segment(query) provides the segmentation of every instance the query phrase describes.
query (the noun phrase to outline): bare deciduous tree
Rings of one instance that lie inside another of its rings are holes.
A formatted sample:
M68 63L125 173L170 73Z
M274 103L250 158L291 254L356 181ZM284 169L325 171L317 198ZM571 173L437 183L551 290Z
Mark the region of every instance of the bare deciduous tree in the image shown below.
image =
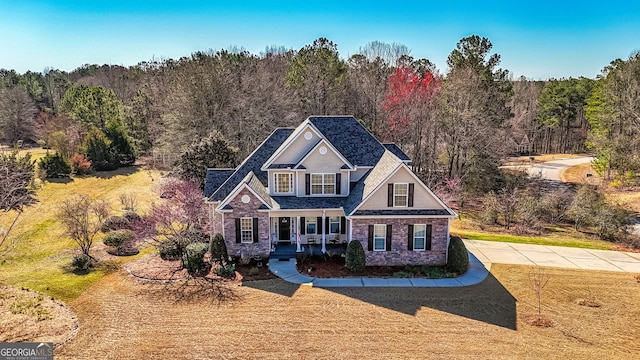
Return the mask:
M79 194L64 201L58 215L58 218L66 228L66 234L74 240L80 248L82 254L92 257L89 253L95 237L110 214L109 205L103 200L92 200L87 195Z
M34 191L31 187L34 174L34 164L29 153L23 157L18 157L18 153L15 149L11 154L0 154L0 257L2 257L12 250L17 242L17 238L10 236L12 231L17 223L19 218L22 214L25 207L35 202Z
M545 288L548 283L550 279L550 275L546 272L544 268L537 266L529 270L528 277L529 283L535 293L537 301L537 316L539 321L541 318L541 302L543 289Z

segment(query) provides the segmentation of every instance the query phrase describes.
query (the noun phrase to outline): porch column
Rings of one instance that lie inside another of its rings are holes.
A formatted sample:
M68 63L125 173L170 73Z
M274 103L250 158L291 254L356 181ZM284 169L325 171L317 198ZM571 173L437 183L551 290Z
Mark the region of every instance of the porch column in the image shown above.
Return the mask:
M326 237L325 235L328 230L329 229L325 229L326 223L326 219L325 221L326 215L326 210L323 210L322 221L322 222L321 226L318 226L319 229L320 227L323 229L322 234L322 245L321 250L323 254L326 253Z
M301 246L300 229L300 216L297 216L296 219L297 219L296 224L296 252L302 252Z
M349 228L348 237L348 242L351 242L352 240L352 230L353 228L352 219L348 219Z
M226 240L225 231L225 226L224 213L225 212L221 213L221 233L224 239L225 238Z

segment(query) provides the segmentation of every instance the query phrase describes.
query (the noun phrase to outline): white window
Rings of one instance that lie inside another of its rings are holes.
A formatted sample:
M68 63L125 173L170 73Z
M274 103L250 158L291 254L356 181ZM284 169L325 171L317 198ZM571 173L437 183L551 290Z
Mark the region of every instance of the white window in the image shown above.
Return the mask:
M408 205L408 183L395 183L393 189L394 187L394 207L407 207Z
M374 251L385 251L386 249L386 230L387 226L384 224L375 224L374 227L373 241L374 245L373 247Z
M241 218L240 224L241 226L241 242L244 243L253 243L253 218L248 217L250 218Z
M335 195L335 174L332 173L328 174L311 174L311 195Z
M426 246L426 225L424 224L415 224L413 228L414 229L413 240L414 244L413 245L413 250L425 250Z
M287 173L275 173L274 176L274 193L289 193L287 194L293 193L293 174Z
M315 235L317 230L317 218L313 217L308 217L305 219L306 225L306 234L309 235Z
M329 220L329 229L330 234L339 234L340 232L340 226L341 220L340 222L340 217L330 217Z

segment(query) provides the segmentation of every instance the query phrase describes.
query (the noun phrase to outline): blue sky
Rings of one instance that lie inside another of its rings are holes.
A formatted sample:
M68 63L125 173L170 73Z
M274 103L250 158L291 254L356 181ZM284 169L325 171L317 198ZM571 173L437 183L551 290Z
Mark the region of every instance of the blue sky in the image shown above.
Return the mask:
M85 63L131 65L147 60L188 56L195 51L226 48L235 45L257 54L268 45L280 45L297 50L319 37L326 37L336 43L342 57L346 58L357 52L359 47L373 40L402 43L410 47L412 56L432 60L441 72L446 72L446 58L460 38L474 34L488 37L502 58L501 66L510 70L515 78L523 75L532 79L540 79L584 76L593 78L611 61L617 58L625 59L633 52L640 49L640 2L625 3L577 1L499 1L410 1L258 1L133 1L107 1L76 0L58 1L0 0L0 68L13 69L21 73L28 70L42 71L46 66L69 71Z

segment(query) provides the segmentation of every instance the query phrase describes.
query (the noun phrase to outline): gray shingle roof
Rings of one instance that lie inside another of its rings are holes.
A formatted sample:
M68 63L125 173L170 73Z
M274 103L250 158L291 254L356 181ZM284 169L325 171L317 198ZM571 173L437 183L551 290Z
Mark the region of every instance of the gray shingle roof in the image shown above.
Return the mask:
M384 146L352 116L313 116L308 119L344 157L352 164L356 166L374 166L383 154L385 150Z
M345 205L345 213L349 214L367 197L395 170L400 166L401 162L396 156L389 151L385 151L378 161L377 165L361 178L352 189Z
M210 197L212 193L222 185L236 169L208 169L206 174L205 189L204 188L205 197Z
M278 128L238 167L235 171L209 198L210 201L221 201L246 177L252 170L263 185L267 185L267 173L260 170L261 167L279 146L284 142L294 129L290 128Z
M396 209L374 210L358 210L352 215L357 216L377 215L381 216L402 216L400 215L409 216L426 216L441 215L448 216L452 215L445 209L409 209L406 208L402 209Z
M411 158L401 149L400 148L397 144L393 143L383 143L384 147L391 152L401 160L404 161L411 161Z
M280 207L280 209L335 209L343 207L346 200L345 197L300 197L290 196L280 196L272 198Z
M251 171L245 178L242 183L246 183L256 194L262 198L262 200L268 204L268 206L273 207L273 201L271 197L268 193L267 189L260 181L255 174Z

